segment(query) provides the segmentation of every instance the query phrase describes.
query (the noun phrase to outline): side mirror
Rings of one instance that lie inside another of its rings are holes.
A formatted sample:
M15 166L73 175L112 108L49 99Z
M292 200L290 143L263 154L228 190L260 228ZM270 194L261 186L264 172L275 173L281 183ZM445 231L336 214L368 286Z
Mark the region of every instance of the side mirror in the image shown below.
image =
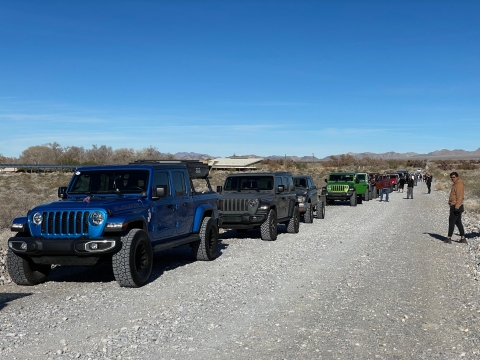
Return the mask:
M324 179L327 184L328 180L326 179Z
M67 187L59 187L57 193L59 198L63 199L67 197L66 195L66 191Z
M355 183L357 183L357 184L361 181L358 179L359 178L355 179Z
M284 185L278 185L277 189L277 193L281 193L285 191L285 189Z
M155 198L165 197L167 193L167 186L165 185L157 185L154 190L153 195L154 199Z
M220 185L218 185L216 189L217 194L218 193L222 193L223 187Z

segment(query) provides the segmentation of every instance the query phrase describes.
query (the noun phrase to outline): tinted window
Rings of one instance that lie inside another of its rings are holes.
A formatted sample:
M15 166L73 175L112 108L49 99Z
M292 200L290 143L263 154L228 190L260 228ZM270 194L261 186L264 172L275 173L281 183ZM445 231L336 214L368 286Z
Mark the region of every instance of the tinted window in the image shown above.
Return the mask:
M291 177L287 177L287 181L288 187L290 191L294 191L295 189L294 183L293 182L293 178Z
M184 173L179 171L174 171L173 174L173 186L175 194L175 195L179 196L186 195L186 187L184 177Z
M360 181L364 182L365 180L365 174L358 174L357 177Z
M140 193L147 190L148 186L149 174L148 170L134 170L128 169L126 170L101 170L79 171L76 172L69 188L68 193L72 194L89 192L90 193L128 192L133 193Z
M329 176L329 180L332 181L353 181L353 174L332 174Z
M170 194L169 177L167 172L156 172L154 178L154 187L159 186L164 186L166 189L165 195L168 196L172 195Z
M306 187L308 186L307 179L305 178L294 178L294 183L295 187L307 188Z
M254 190L273 190L273 176L233 176L229 177L225 180L224 190L229 191Z

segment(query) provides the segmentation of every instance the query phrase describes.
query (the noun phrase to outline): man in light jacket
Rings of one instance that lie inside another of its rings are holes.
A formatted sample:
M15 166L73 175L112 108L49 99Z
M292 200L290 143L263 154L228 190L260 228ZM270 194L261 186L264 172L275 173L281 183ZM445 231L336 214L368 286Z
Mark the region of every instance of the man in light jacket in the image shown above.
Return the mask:
M461 219L461 215L464 210L463 202L464 198L465 186L463 180L460 179L457 172L451 172L450 177L453 182L450 194L448 203L450 207L449 224L448 233L447 237L444 242L447 243L451 243L451 237L452 237L455 225L456 225L459 231L461 238L459 243L467 243L465 236L465 231Z

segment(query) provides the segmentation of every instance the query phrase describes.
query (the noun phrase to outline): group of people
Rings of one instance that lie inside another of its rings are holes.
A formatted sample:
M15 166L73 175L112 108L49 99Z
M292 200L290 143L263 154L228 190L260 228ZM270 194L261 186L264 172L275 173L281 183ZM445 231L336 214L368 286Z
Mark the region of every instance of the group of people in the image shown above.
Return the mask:
M465 184L459 177L458 172L453 172L449 175L453 183L450 193L448 202L450 209L448 233L444 242L448 244L452 243L452 236L456 225L461 237L458 243L467 243L461 216L464 211L464 205L463 205L465 189ZM416 184L416 180L425 181L429 195L431 192L431 188L433 177L430 173L423 174L412 174L405 176L400 176L399 181L398 191L403 193L405 184L407 184L407 199L413 199L413 189ZM383 201L384 194L386 197L385 201L389 202L389 195L392 184L389 177L386 173L381 179L380 201ZM377 174L373 178L373 183L375 183L375 179L377 179Z

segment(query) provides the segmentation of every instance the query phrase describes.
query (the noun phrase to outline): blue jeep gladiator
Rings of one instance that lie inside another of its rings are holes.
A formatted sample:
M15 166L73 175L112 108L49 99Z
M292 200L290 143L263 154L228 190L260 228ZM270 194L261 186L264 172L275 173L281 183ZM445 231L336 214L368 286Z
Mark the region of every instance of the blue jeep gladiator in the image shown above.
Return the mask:
M101 261L111 262L116 281L123 287L140 287L147 283L151 273L154 252L190 243L196 260L212 260L217 257L218 241L218 195L212 190L208 177L209 169L207 165L197 161L176 161L142 160L127 165L95 166L77 168L67 187L60 187L57 194L61 200L40 205L30 210L27 215L14 219L10 229L17 234L8 240L7 261L7 270L14 283L21 285L35 285L45 281L53 264L66 265L93 265ZM195 189L194 182L204 180L202 191Z

